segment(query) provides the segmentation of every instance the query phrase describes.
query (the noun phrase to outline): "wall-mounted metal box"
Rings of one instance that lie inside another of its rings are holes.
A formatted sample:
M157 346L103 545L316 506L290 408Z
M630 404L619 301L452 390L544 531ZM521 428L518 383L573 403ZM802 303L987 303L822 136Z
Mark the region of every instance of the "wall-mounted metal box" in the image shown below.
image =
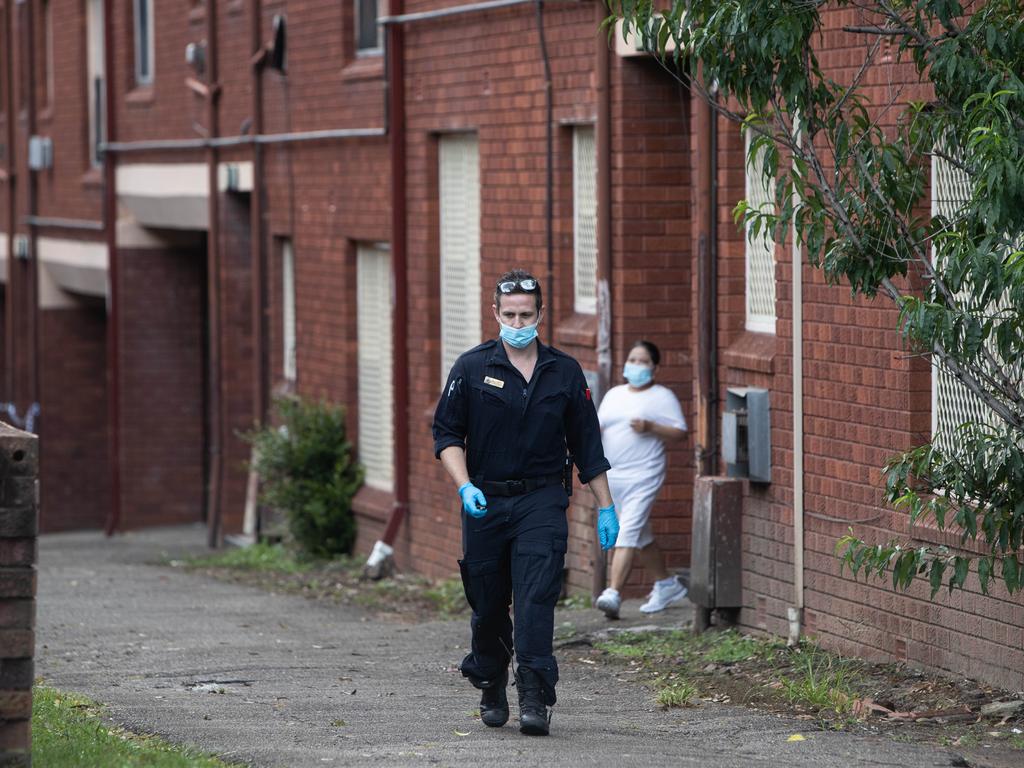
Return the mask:
M53 165L53 144L51 138L42 136L31 136L29 140L28 155L28 164L30 169L36 171L50 169Z
M743 489L741 480L712 476L698 477L695 483L690 582L690 598L697 605L708 610L722 608L738 608L742 606L742 586L741 573Z
M745 387L727 389L726 405L722 420L722 452L729 477L745 477L754 482L771 483L771 434L768 390L761 388Z

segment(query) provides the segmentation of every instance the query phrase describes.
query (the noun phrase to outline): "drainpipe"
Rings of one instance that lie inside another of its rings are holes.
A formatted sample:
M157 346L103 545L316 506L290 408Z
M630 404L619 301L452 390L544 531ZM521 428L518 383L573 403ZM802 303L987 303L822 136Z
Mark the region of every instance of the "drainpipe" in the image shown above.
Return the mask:
M545 215L548 307L547 306L549 344L553 344L557 316L556 311L557 303L554 283L553 230L553 89L551 68L544 27L543 0L536 0L536 21L540 53L544 72L546 161L545 176Z
M266 252L263 234L264 193L263 189L262 146L254 141L252 150L253 164L253 187L250 199L250 245L251 255L253 362L253 423L258 426L264 422L268 411L267 382L269 378L269 366L265 346L267 320L266 315L267 298L266 263ZM267 59L261 31L262 11L260 0L251 0L250 7L252 63L252 103L252 134L259 137L263 130L262 73Z
M104 152L103 222L108 253L107 350L108 426L111 504L105 527L106 535L111 535L121 526L120 435L120 306L119 263L116 232L117 211L116 174L116 156L110 152ZM116 105L114 38L114 0L104 0L104 108L102 118L105 128L103 139L107 142L116 140Z
M209 393L211 428L210 433L210 483L207 508L208 542L210 547L220 547L223 542L221 495L223 468L223 407L221 345L222 320L221 315L221 272L219 240L219 202L217 166L218 148L212 145L207 148L208 176L208 224L207 257L209 320ZM218 108L219 92L217 42L217 2L206 2L208 72L207 91L208 136L214 140L219 133Z
M29 353L30 357L25 395L29 403L39 402L39 328L37 227L28 223L28 257L22 264L24 275L23 287L24 305L24 320L28 323ZM21 72L25 86L26 138L35 135L37 130L37 113L35 79L35 5L29 4L24 6L24 19L22 57L24 66ZM26 181L26 213L29 220L36 215L38 204L38 171L28 170Z
M697 257L698 403L698 429L696 451L697 474L707 476L716 474L718 468L717 453L717 408L718 396L717 355L717 142L716 116L712 107L700 91L702 77L698 69L691 91L696 152L692 152L694 244Z
M394 502L382 538L376 542L365 565L365 572L372 578L381 578L393 563L393 544L409 506L409 459L408 312L406 207L407 203L405 107L404 86L404 29L400 23L389 23L385 25L386 103L385 123L388 135L391 171L391 201L392 321L393 422L394 428ZM389 18L399 18L402 13L403 0L389 0Z
M14 316L14 299L12 287L12 277L14 260L14 236L17 216L15 147L16 143L13 68L14 63L12 30L14 15L12 2L5 2L4 7L4 24L3 49L5 81L4 85L6 126L6 168L4 172L4 179L7 190L7 265L5 307L5 358L4 399L14 402L15 336L13 326Z
M596 182L597 270L597 361L599 388L602 398L610 387L613 349L611 287L612 279L611 146L610 59L608 41L603 34L596 34L595 67L597 76L596 95L596 123L595 132L597 176ZM605 589L607 577L607 560L595 537L592 545L595 553L592 580L592 593L595 598ZM598 3L595 7L597 22L604 22L604 4Z
M804 446L803 409L802 258L802 252L794 226L792 234L792 341L793 462L794 530L794 607L789 609L789 646L798 644L802 633L804 606Z

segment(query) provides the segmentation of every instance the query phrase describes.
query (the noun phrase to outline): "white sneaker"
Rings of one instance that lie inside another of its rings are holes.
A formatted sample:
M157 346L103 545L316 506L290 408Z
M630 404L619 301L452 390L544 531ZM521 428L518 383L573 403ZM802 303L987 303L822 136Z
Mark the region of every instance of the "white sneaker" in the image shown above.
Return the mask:
M606 588L595 602L595 607L604 612L608 619L618 619L621 606L621 598L619 592L611 588Z
M687 596L688 592L686 588L677 580L673 580L672 586L663 587L656 583L649 597L648 601L641 606L639 610L644 613L654 613L662 611L669 606L679 602Z

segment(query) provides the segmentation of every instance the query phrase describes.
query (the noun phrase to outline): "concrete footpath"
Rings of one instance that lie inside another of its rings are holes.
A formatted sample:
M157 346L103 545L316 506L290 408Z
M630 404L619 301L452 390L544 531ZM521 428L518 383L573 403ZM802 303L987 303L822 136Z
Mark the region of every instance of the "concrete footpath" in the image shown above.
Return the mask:
M571 647L561 650L562 680L550 738L526 737L515 728L516 711L504 729L488 729L473 717L479 698L456 670L469 639L465 621L410 625L378 621L361 611L225 583L156 564L164 558L204 552L205 529L190 526L105 538L96 533L47 535L40 539L37 652L37 674L50 686L84 694L108 706L111 719L135 732L155 733L247 765L297 768L317 766L474 766L492 764L562 766L695 766L710 767L765 766L806 767L895 766L902 768L967 765L958 754L943 749L813 730L807 722L785 720L719 704L661 712L643 686L616 680L613 671L576 661ZM577 610L558 615L578 629L605 624L597 611ZM690 618L686 609L670 609L657 617L660 623L681 624ZM624 624L651 623L631 603L626 605ZM806 741L787 742L793 733L804 734Z

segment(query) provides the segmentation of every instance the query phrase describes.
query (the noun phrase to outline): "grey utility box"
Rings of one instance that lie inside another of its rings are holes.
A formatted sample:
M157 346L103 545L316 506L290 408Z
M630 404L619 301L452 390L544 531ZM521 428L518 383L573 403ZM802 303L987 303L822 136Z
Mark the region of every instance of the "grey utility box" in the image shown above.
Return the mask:
M722 422L722 452L729 477L745 477L754 482L771 483L771 434L768 390L761 388L728 388Z
M690 583L690 599L703 609L738 608L742 606L742 589L741 572L743 484L741 480L714 476L698 477L695 483Z

